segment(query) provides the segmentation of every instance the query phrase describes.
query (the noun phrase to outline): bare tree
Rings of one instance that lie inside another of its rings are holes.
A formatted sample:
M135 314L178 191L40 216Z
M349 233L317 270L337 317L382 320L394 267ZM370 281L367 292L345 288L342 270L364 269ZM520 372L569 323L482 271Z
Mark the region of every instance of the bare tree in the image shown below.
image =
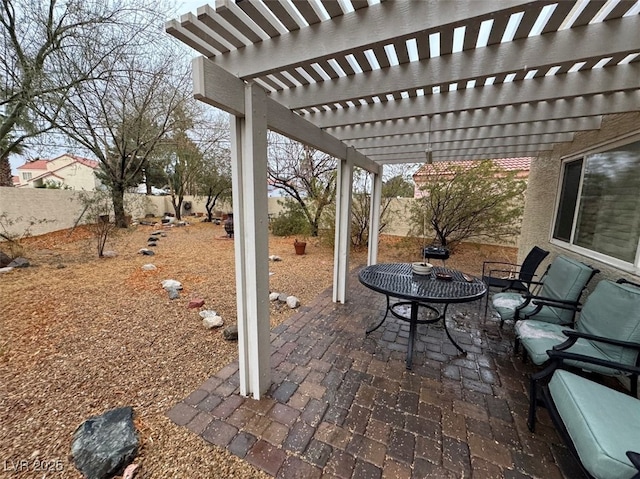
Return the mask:
M184 103L188 91L186 70L176 72L175 58L170 51L155 50L146 54L139 52L123 58L111 65L101 79L76 86L59 109L50 119L70 138L94 154L100 163L101 178L111 190L115 217L118 226L126 227L123 197L125 190L141 181L144 165L174 126L174 111Z
M356 188L352 196L352 208L351 239L353 246L360 246L368 244L369 237L371 194L371 179L370 175L360 169L355 169L354 176ZM379 225L378 232L381 233L389 226L392 221L390 210L391 203L394 198L403 197L413 197L414 186L401 173L383 181L381 197Z
M337 163L336 159L326 154L282 136L272 133L269 137L269 158L268 177L271 185L282 190L300 206L309 224L310 236L317 236L323 212L327 206L335 202Z
M231 200L232 194L231 165L231 159L228 115L215 114L211 120L200 125L204 124L206 129L200 133L200 143L203 154L204 165L202 173L198 180L198 195L206 198L207 220L211 222L213 218L213 210L218 202Z
M158 4L149 0L120 0L105 2L78 0L0 0L0 110L3 114L0 118L0 184L10 184L9 155L14 152L27 140L55 128L56 119L67 95L84 82L101 78L106 71L104 66L127 50L149 42L149 34L157 29L148 19L151 12L159 12ZM43 109L47 110L47 115L40 115Z
M416 200L412 210L412 222L415 233L422 235L428 223L431 227L437 242L451 248L466 239L476 237L483 237L499 240L518 234L524 206L524 193L526 189L526 181L517 178L517 172L503 170L490 160L483 160L471 166L448 164L439 172L436 164L435 171L421 187L424 196Z

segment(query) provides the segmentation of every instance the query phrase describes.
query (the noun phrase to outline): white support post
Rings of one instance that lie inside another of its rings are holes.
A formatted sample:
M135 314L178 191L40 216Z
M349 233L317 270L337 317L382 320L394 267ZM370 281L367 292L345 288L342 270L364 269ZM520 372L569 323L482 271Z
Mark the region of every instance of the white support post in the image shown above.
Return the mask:
M370 173L372 180L372 186L370 206L368 253L368 265L372 265L377 263L380 218L382 185L382 173L383 167L381 167L381 171L377 173Z
M270 385L270 334L268 288L267 162L267 133L266 93L254 83L245 85L244 118L236 117L231 123L232 145L232 178L234 217L234 231L237 301L240 394L260 399Z
M347 159L341 159L338 167L336 205L335 243L334 250L334 270L333 293L333 301L342 303L346 302L347 283L349 268L350 235L351 219L352 190L353 176L353 165L351 156L352 148L347 149Z

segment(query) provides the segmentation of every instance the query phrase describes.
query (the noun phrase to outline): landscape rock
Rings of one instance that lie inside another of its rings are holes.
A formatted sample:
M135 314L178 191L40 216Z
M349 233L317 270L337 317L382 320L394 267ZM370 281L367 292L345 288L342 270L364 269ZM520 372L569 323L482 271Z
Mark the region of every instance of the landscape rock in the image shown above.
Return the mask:
M130 465L126 467L123 473L122 479L133 479L139 466L136 464L130 464Z
M193 309L202 307L205 303L205 300L200 298L194 298L189 301L188 306L189 309Z
M203 324L205 328L210 329L221 327L224 323L222 317L215 315L213 316L208 316L203 318Z
M139 254L151 256L155 255L155 253L153 251L146 248L143 248L138 251Z
M275 301L279 299L280 293L274 292L273 292L269 294L269 300L271 301Z
M1 251L0 252L0 268L3 268L9 265L10 262L11 264L11 258L5 253Z
M183 289L182 285L179 281L171 279L166 279L161 282L162 287L165 289L174 289L179 290Z
M2 273L6 273L10 272L15 268L11 267L7 267L9 266L0 268L0 274Z
M155 230L157 231L152 232L151 235L152 236L164 235L164 232L160 230Z
M101 415L92 417L79 426L74 433L71 448L71 453L74 464L82 473L85 477L93 479L107 479L122 472L125 467L132 462L138 452L139 440L133 422L133 410L130 406L110 410Z
M11 261L8 265L8 267L17 268L22 268L29 267L30 263L27 259L22 257L18 257Z
M217 316L217 312L213 310L203 310L199 312L200 317L203 318Z
M157 243L155 242L149 242L147 245L147 247L156 247L157 245Z
M280 301L284 303L285 302L286 302L289 295L282 293L280 293L278 299Z
M152 271L157 269L157 267L153 264L146 264L142 266L142 270L147 271Z
M270 261L275 262L282 261L282 258L276 255L270 255L269 258Z
M180 297L178 289L174 288L164 288L167 290L169 297L170 300L178 299Z
M287 306L292 309L294 309L300 306L300 302L298 298L294 296L288 296L286 300Z
M103 252L102 256L105 257L112 258L117 257L117 252L109 250L110 251L103 251Z
M238 339L238 330L237 325L231 325L229 326L223 330L223 338L229 341L237 341Z
M154 242L158 241L158 237L153 235L151 236L146 240L149 242Z

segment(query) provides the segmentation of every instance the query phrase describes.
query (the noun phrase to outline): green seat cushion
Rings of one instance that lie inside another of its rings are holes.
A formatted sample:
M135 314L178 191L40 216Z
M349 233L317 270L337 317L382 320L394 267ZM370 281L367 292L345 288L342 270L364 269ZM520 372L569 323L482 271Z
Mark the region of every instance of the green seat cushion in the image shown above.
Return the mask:
M556 370L549 384L549 389L559 414L574 444L583 465L594 477L601 479L618 479L631 478L638 472L626 456L626 451L640 449L640 400L598 384L563 370Z
M576 326L577 331L638 344L640 343L640 288L630 284L620 284L607 280L602 280L588 297ZM634 364L637 356L637 351L623 347L594 342L594 346L609 360L626 364Z
M546 351L564 342L568 339L562 332L566 327L549 322L533 320L524 320L516 322L515 329L516 335L518 336L522 345L526 350L531 360L537 365L541 365L549 359Z
M502 320L514 320L515 309L525 301L521 294L512 292L501 292L493 295L492 300L492 304Z
M564 343L568 338L561 332L564 330L571 330L571 328L543 321L529 320L517 321L515 328L516 334L519 338L522 345L526 350L533 363L537 365L543 365L549 358L547 352L555 346ZM576 343L566 350L572 353L584 355L590 357L606 360L611 360L607 356L590 341L579 339ZM566 360L565 364L571 366L606 375L614 375L619 374L619 371L608 368L602 366L575 361Z
M493 295L492 300L492 304L502 320L513 320L515 315L515 309L524 302L524 298L521 294L513 292L501 292ZM567 320L564 315L559 314L560 309L543 306L538 313L531 317L541 321L558 324L567 324ZM538 305L531 303L520 310L519 318L524 318L534 312ZM569 320L573 317L570 315Z

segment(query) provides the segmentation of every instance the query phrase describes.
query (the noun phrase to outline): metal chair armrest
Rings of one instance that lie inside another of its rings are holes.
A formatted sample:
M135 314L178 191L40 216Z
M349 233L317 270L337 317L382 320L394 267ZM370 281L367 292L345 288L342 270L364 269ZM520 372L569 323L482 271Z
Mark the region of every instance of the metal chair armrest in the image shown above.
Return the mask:
M548 354L551 361L556 364L556 368L560 367L565 360L570 360L584 363L597 365L624 372L637 376L640 375L640 367L616 362L569 352L552 349L547 351Z
M572 330L564 330L563 333L569 338L574 340L574 343L580 338L599 342L617 346L625 347L636 350L640 351L640 344L632 342L624 341L619 340L590 334ZM554 349L559 348L563 345L558 345L554 347Z

